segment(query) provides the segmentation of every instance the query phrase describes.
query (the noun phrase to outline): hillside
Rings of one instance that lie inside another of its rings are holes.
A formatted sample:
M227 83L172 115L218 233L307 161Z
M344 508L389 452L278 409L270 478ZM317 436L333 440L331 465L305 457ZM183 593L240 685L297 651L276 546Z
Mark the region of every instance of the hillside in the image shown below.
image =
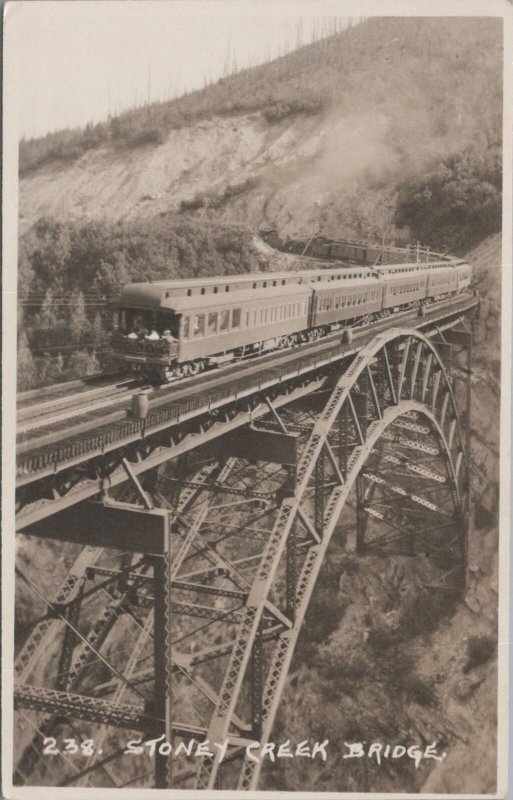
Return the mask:
M251 226L270 225L290 234L311 230L314 220L326 235L372 237L399 235L395 221L398 189L405 183L418 180L450 158L470 150L481 180L493 185L494 151L501 139L501 22L490 18L375 18L262 66L232 76L175 101L128 112L92 129L65 132L21 144L20 231L25 233L42 214L60 219L137 220L171 212ZM408 227L409 215L402 213L401 228ZM496 211L493 190L488 200ZM431 232L423 230L422 238L427 240Z

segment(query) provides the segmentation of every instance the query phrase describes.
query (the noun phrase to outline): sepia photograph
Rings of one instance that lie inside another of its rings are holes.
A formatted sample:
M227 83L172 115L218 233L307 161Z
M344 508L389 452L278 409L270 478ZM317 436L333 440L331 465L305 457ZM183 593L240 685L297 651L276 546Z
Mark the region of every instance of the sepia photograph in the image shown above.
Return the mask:
M2 544L2 794L8 799L67 798L183 797L384 798L506 798L508 750L512 171L512 6L505 0L449 0L444 3L335 0L13 0L4 6Z

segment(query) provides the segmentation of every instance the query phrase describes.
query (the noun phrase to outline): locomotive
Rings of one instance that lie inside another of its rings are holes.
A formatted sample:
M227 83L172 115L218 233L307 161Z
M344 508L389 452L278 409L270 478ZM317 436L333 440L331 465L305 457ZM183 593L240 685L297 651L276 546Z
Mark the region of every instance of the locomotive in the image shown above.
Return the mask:
M133 371L142 373L150 379L165 382L196 374L203 370L269 351L306 343L337 330L344 332L408 308L418 308L421 314L425 304L461 293L471 285L472 268L463 260L437 255L437 261L385 264L379 266L343 265L327 268L317 263L310 268L299 270L127 284L123 290L117 310L117 329L113 336L113 350Z

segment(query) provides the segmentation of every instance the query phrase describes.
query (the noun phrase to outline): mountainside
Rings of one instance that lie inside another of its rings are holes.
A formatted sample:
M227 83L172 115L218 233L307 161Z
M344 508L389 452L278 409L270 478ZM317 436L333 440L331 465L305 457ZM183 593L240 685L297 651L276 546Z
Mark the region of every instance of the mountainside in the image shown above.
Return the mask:
M401 188L439 168L453 157L471 152L472 173L492 187L486 200L495 209L493 187L501 128L501 22L490 18L376 18L262 66L240 73L175 101L128 112L92 129L56 134L21 145L20 231L25 233L42 214L65 219L134 220L171 212L259 227L268 224L287 234L309 231L315 223L326 235L372 237L397 235L396 215L399 190L403 211L410 201ZM401 228L408 227L409 213L401 213Z

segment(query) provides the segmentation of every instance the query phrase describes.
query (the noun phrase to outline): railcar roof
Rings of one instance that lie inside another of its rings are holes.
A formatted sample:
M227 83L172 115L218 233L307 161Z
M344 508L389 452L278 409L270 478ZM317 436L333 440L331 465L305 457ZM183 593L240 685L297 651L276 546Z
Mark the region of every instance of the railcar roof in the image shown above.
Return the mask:
M176 289L202 287L239 283L250 283L255 281L285 279L300 275L304 271L300 270L292 271L262 272L245 273L194 278L182 278L174 280L152 281L151 285L158 286L168 289Z
M246 273L242 275L223 276L165 281L143 282L127 284L121 292L120 304L130 304L130 298L135 295L139 298L145 296L152 307L159 304L166 296L178 298L185 289L195 289L208 288L218 286L220 291L214 295L219 297L223 292L225 286L231 286L235 284L246 284L287 280L293 283L285 283L287 290L296 285L304 285L320 279L326 279L340 275L347 276L372 277L372 272L369 268L362 266L353 267L323 268L291 271ZM266 292L279 287L265 286ZM252 291L261 291L263 287L258 286Z
M122 307L147 308L162 308L181 312L196 309L220 308L245 303L284 299L293 296L307 296L310 292L310 287L304 284L269 287L265 288L265 293L259 293L254 290L241 290L230 292L209 293L202 295L198 294L190 296L186 295L167 295L162 286L159 287L155 284L128 284L123 291L120 303Z
M387 274L390 273L396 273L403 274L406 272L412 273L429 272L436 268L437 269L443 268L451 270L458 265L454 262L450 262L436 262L426 263L418 262L399 264L376 265L374 269L378 272Z
M339 289L343 290L349 287L357 288L358 287L368 288L379 287L383 287L383 282L378 278L370 276L370 280L366 280L364 284L362 284L362 278L355 278L334 282L332 280L315 282L311 287L315 292L324 291L335 292Z
M173 280L152 281L150 285L162 287L166 289L178 289L192 287L211 286L238 283L249 283L257 281L271 281L280 279L297 278L325 273L330 274L358 270L363 273L371 273L370 268L363 265L343 265L327 268L324 261L312 261L319 266L306 269L284 270L273 272L256 272L195 278L184 278ZM145 281L137 285L146 285Z

